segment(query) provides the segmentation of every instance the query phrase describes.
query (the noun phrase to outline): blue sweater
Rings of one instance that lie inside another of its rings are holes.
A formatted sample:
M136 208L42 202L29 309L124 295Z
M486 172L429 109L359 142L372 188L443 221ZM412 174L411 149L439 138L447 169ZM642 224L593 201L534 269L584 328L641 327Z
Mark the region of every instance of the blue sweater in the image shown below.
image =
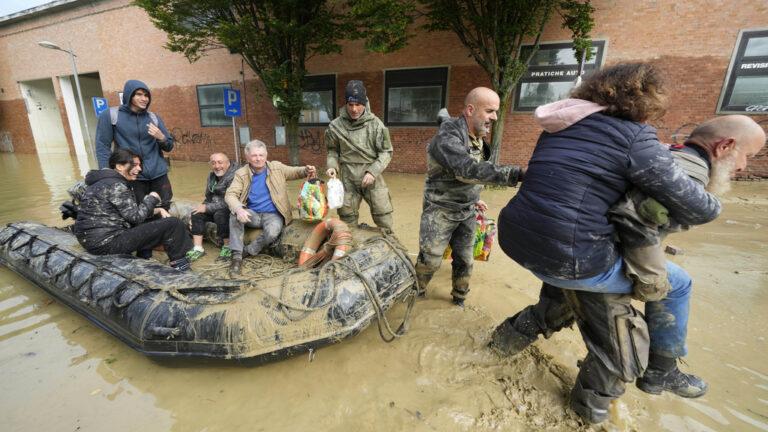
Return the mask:
M130 80L125 83L122 99L122 104L119 108L118 113L117 124L112 127L109 110L102 112L98 119L96 134L96 151L99 169L107 167L112 148L112 141L116 143L117 147L129 150L140 156L142 160L142 171L137 180L152 180L168 173L168 166L160 150L168 152L172 150L174 145L173 138L166 128L161 118L157 116L158 122L157 127L162 131L166 138L165 142L160 143L148 133L148 126L151 120L147 111L133 112L130 108L130 101L135 91L139 89L145 90L151 97L148 86L139 80Z
M655 129L650 126L595 113L558 132L541 134L520 190L502 211L499 218L499 244L508 256L531 271L559 279L581 279L597 275L609 269L619 256L614 239L614 226L608 221L607 210L621 198L630 187L635 186L664 205L681 224L695 225L709 222L720 214L720 202L699 184L691 179L675 164L668 148L658 142Z

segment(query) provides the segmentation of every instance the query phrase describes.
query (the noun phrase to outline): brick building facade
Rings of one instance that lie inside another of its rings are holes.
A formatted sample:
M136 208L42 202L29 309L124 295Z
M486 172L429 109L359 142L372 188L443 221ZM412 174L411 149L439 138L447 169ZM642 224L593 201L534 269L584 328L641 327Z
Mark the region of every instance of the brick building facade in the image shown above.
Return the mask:
M118 103L118 93L127 79L142 79L152 88L151 110L159 113L178 142L170 158L184 160L205 160L212 151L224 151L232 156L234 146L232 126L204 127L199 86L224 83L243 92L244 116L237 120L237 125L250 127L250 137L262 139L270 146L270 158L287 161L287 147L275 145L275 127L280 122L261 84L239 57L223 49L213 51L192 65L181 55L162 48L167 36L153 26L144 11L132 5L129 0L58 0L47 6L0 18L0 148L26 154L38 151L28 109L33 109L23 93L52 85L69 151L74 152L78 137L71 127L79 128L68 115L66 78L73 73L67 54L38 47L39 40L53 40L77 54L78 75L91 77L112 106ZM744 0L735 5L715 0L672 1L594 0L596 25L592 37L602 43L602 66L627 61L653 61L666 71L671 86L671 107L663 119L655 124L661 139L669 142L682 137L697 124L720 113L721 92L733 78L729 68L744 30L760 36L768 27L768 4L763 0ZM388 55L367 53L359 42L345 43L342 54L314 57L307 66L311 75L335 75L336 105L341 105L346 81L359 78L365 82L373 112L385 120L386 73L411 68L444 68L448 71L442 94L451 113L458 114L468 89L489 83L486 75L452 33L417 33L406 48ZM389 124L395 151L388 171L417 173L426 171L424 145L436 131L435 125L400 126ZM503 163L526 164L540 131L529 112L514 111L506 115L502 154ZM307 126L300 131L301 162L324 166L323 126ZM545 44L568 41L568 34L555 19L546 27L541 42ZM768 177L768 149L764 149L750 164L748 175ZM749 113L768 130L768 114ZM762 101L757 109L768 109L768 101ZM86 110L91 117L90 103L86 100Z

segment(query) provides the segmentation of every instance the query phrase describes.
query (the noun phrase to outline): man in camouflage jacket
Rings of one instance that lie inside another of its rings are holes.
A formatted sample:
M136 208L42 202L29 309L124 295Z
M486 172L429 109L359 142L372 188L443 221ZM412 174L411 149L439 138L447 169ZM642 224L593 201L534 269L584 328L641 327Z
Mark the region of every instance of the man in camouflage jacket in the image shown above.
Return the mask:
M497 94L491 89L479 87L472 90L465 99L465 107L461 116L443 121L437 134L427 146L428 170L424 190L423 211L420 222L419 251L416 268L421 295L425 295L427 286L440 265L444 251L449 244L452 248L452 294L454 304L462 306L469 291L469 280L472 269L477 210L484 212L487 208L486 204L478 198L483 184L490 184L515 186L522 177L524 171L521 167L496 165L487 161L490 156L490 149L483 139L490 130L492 122L496 120L500 102Z
M381 173L385 170L392 157L392 146L388 130L380 119L373 114L367 104L366 90L361 80L351 80L347 85L345 93L345 106L340 115L330 123L325 133L325 141L327 148L327 175L334 178L340 168L344 192L343 206L337 210L340 218L346 223L357 225L361 200L365 200L369 206L374 223L379 227L391 231L393 226L392 215L393 210L388 189Z

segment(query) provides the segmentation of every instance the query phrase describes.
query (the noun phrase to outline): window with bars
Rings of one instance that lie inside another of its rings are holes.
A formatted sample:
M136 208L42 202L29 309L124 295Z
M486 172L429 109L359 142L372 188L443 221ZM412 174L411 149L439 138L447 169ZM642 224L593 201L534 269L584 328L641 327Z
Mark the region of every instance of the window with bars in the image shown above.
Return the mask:
M211 127L232 126L232 119L224 114L224 89L232 88L230 84L211 84L207 85L197 85L198 108L199 108L201 127Z
M319 125L326 125L336 117L336 75L315 75L313 76L306 76L302 94L304 105L299 119L299 123L306 126Z
M385 72L385 124L395 126L430 125L436 125L437 115L440 109L446 105L446 99L448 72L448 67L429 68L396 70L389 70Z

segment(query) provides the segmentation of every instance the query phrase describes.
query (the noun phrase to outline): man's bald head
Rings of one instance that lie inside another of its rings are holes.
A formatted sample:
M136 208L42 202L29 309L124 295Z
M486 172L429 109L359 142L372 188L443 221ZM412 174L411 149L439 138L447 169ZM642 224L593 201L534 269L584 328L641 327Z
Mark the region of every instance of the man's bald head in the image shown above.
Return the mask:
M229 161L229 160L228 156L224 153L220 152L216 152L216 153L211 154L210 159L212 161L215 159L221 159L219 160Z
M711 159L710 183L707 188L712 192L719 195L730 190L730 179L735 172L741 171L747 167L748 159L756 155L764 147L766 140L766 135L762 127L749 117L742 115L728 115L714 118L703 123L694 130L686 141L688 145L696 145L706 149Z
M465 98L464 104L465 108L469 105L476 105L481 102L494 100L499 101L499 97L495 91L489 88L483 87L476 87L469 92Z
M470 91L465 98L465 105L463 113L468 125L470 135L476 138L481 138L489 133L493 121L497 120L497 113L499 109L500 101L498 94L494 90L484 87L477 87Z
M726 116L716 117L705 122L698 126L690 135L689 140L696 140L699 145L706 145L711 151L715 143L721 140L730 138L734 139L737 147L740 148L755 142L765 143L766 137L762 127L749 117L742 115L728 115Z

